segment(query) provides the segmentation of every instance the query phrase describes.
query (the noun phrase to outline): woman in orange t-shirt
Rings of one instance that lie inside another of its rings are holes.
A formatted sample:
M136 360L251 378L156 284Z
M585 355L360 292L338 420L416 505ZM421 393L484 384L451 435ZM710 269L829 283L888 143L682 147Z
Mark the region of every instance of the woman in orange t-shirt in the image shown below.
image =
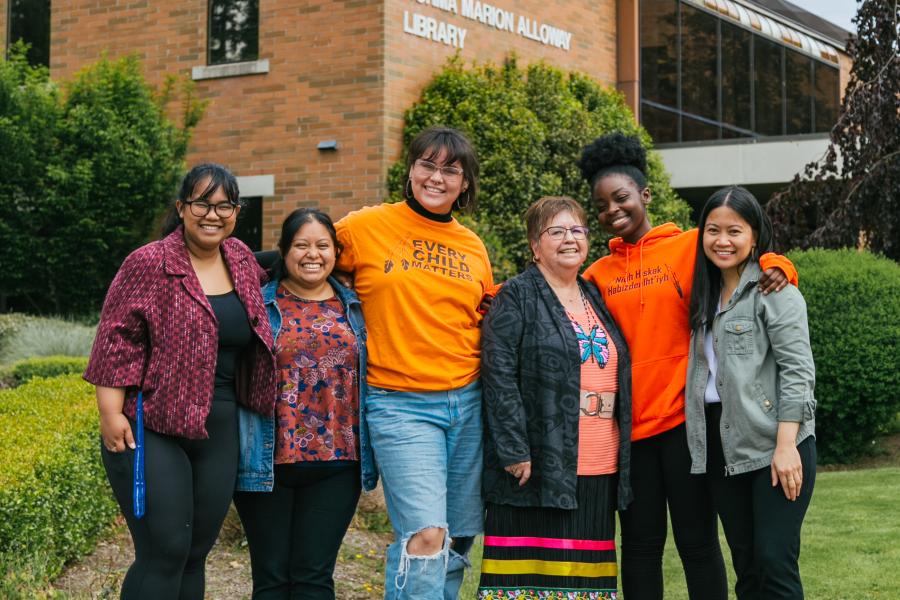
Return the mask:
M475 205L478 165L471 143L457 130L436 126L420 133L412 142L408 154L408 178L405 189L406 202L367 207L349 214L336 224L339 239L345 249L336 268L353 274L355 288L361 300L368 333L368 388L361 411L382 480L395 539L388 549L385 573L385 598L457 598L473 537L482 531L483 506L481 501L482 439L480 367L480 315L476 309L485 290L492 286L491 268L485 247L477 235L459 223L452 215L453 210L471 210Z

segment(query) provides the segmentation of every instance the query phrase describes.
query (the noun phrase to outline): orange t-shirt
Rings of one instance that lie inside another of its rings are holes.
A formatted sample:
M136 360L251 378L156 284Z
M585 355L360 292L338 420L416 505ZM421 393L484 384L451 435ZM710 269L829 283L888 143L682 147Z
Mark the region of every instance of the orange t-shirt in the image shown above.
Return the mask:
M617 473L618 459L619 431L615 415L615 404L618 387L618 355L616 346L593 310L576 313L568 313L579 341L579 349L582 360L580 374L580 403L577 475L599 475Z
M478 378L480 366L480 315L477 308L484 291L494 284L487 250L478 236L455 220L447 223L435 222L415 213L405 202L364 208L350 213L336 224L338 239L345 246L335 268L354 273L355 289L361 300L367 329L368 383L373 386L402 391L436 391L460 388Z

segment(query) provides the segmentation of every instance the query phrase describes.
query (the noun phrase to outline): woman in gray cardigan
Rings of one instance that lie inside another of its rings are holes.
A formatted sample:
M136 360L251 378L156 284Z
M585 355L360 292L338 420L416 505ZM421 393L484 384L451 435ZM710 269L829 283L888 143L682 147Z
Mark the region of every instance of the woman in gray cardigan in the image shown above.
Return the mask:
M482 326L482 374L486 433L483 492L487 505L482 572L478 598L536 598L562 591L582 593L577 597L616 598L615 509L630 503L629 464L631 413L630 360L625 342L596 288L578 275L589 250L583 208L572 198L548 197L536 201L524 215L535 264L503 286Z
M731 549L737 580L735 589L738 600L762 598L804 598L798 567L801 525L812 495L815 477L814 400L815 371L809 339L805 302L796 287L790 286L777 294L764 295L756 289L760 274L757 257L771 246L771 224L756 199L746 189L734 186L718 190L708 201L700 217L697 259L691 301L692 338L686 386L686 423L693 473L707 473L713 499Z

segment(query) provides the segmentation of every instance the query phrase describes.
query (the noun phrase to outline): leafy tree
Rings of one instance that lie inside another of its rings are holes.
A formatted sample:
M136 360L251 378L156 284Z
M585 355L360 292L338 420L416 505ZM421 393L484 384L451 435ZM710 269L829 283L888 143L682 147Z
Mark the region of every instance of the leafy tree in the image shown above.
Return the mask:
M568 195L582 201L589 215L589 223L596 224L596 208L590 204L588 186L581 178L575 163L583 147L597 136L615 130L639 135L649 148L651 138L635 122L621 95L578 73L568 73L539 62L521 70L513 57L500 66L487 64L466 68L460 57L452 59L424 90L421 98L405 115L404 141L407 147L412 138L428 126L442 124L458 128L466 133L475 145L481 164L477 212L462 219L486 241L497 279L504 279L518 272L530 258L522 217L525 209L536 199L545 195ZM649 208L655 222L673 221L689 227L690 209L670 188L660 157L651 151L649 180L655 197ZM389 189L393 200L401 199L406 178L405 157L392 166L389 175ZM590 260L606 253L606 239L595 225Z
M864 0L854 20L859 33L847 43L847 52L853 62L838 121L830 132L830 144L824 158L807 165L786 189L773 197L768 206L783 250L793 247L807 248L812 247L839 248L860 245L900 261L900 116L897 111L900 94L900 5L897 1Z
M0 63L0 148L7 162L0 174L0 263L0 289L8 306L31 312L81 314L98 310L107 287L126 254L145 241L161 209L172 196L183 168L190 134L202 115L204 105L195 98L191 85L170 77L158 92L146 84L137 58L133 56L114 61L104 58L75 75L72 80L59 85L50 80L46 69L29 67L20 47L7 62ZM166 106L178 96L182 97L181 123L176 126L166 115Z

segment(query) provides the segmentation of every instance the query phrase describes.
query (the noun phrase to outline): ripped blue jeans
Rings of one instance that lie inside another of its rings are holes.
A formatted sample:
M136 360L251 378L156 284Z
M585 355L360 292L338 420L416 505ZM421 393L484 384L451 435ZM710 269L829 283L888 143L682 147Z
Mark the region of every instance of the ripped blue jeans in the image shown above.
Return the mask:
M477 381L458 389L438 392L406 392L369 387L365 410L370 436L382 482L389 516L394 530L394 542L388 547L385 574L385 600L456 600L468 562L466 557L473 537L483 530L483 505L480 492L482 464L481 384ZM410 555L406 545L415 533L430 527L445 529L444 544L438 552L429 556Z

